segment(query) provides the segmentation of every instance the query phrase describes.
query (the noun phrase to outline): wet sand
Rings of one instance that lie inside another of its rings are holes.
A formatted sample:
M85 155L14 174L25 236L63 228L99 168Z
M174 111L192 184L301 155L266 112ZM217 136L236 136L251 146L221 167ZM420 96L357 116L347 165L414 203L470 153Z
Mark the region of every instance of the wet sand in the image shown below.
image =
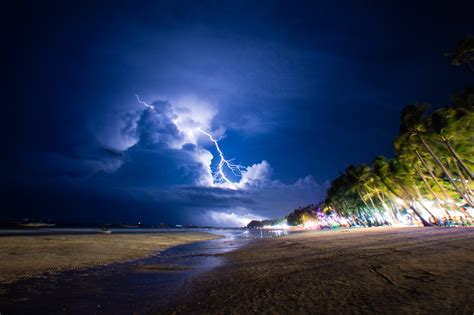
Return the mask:
M181 297L182 303L167 312L172 313L187 313L236 314L252 313L283 314L439 314L474 314L474 228L370 228L364 229L307 232L254 242L247 247L225 254L226 264L193 280L183 288Z
M78 269L109 264L115 262L141 258L173 246L194 242L215 239L220 237L212 234L196 232L172 232L174 233L134 234L116 234L62 235L28 236L10 236L0 237L0 284L4 284L14 282L20 279L37 276L49 272L55 272Z

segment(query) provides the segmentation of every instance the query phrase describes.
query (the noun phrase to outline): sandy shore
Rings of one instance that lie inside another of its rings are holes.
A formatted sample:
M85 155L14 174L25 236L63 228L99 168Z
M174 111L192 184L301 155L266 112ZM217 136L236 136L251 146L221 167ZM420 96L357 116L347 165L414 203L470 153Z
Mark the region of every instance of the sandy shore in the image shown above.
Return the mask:
M227 264L194 280L183 289L182 303L168 311L174 313L245 314L251 313L284 314L349 314L474 314L474 228L372 228L366 229L319 232L308 232L259 241L248 246L225 255Z
M218 238L218 236L206 233L191 232L136 234L121 234L61 235L35 236L14 236L0 237L0 283L10 283L22 278L35 276L47 272L52 272L70 270L93 266L103 265L119 261L123 261L140 258L176 245Z

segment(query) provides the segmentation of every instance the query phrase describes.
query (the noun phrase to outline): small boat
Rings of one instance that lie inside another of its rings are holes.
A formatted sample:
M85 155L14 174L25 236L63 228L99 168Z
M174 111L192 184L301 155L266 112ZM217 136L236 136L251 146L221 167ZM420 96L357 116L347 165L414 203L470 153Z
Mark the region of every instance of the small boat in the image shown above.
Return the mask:
M104 225L101 230L98 230L98 233L105 234L110 234L112 233L111 229L110 231L106 225Z

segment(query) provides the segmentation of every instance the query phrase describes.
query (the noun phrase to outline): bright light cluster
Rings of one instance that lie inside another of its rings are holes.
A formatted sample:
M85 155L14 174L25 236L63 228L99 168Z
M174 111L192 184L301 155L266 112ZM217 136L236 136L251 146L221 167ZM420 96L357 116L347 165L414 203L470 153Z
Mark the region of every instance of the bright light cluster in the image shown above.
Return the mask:
M345 226L349 225L349 223L346 218L342 217L335 213L330 213L329 215L323 214L325 213L318 212L318 221L317 226L320 228L328 227L332 228L333 227Z

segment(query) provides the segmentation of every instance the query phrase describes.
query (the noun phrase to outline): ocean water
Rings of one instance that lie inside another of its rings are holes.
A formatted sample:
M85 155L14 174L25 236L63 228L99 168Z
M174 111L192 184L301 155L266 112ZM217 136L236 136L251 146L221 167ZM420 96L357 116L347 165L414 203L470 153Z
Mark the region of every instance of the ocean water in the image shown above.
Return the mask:
M257 239L275 237L289 233L284 230L209 229L192 229L198 231L208 232L223 236L219 239L177 246L142 259L121 263L116 263L106 266L42 276L37 278L23 280L11 285L0 287L0 314L36 314L40 313L59 314L131 314L135 312L142 314L158 312L179 299L179 289L189 280L222 264L224 260L221 254L234 250ZM127 230L121 232L135 233L142 232L135 230ZM149 266L160 266L159 271ZM79 233L89 233L82 229ZM43 231L43 233L54 233L51 231ZM72 230L67 233L73 233L78 231ZM171 234L177 230L167 231ZM182 232L187 230L178 230Z

